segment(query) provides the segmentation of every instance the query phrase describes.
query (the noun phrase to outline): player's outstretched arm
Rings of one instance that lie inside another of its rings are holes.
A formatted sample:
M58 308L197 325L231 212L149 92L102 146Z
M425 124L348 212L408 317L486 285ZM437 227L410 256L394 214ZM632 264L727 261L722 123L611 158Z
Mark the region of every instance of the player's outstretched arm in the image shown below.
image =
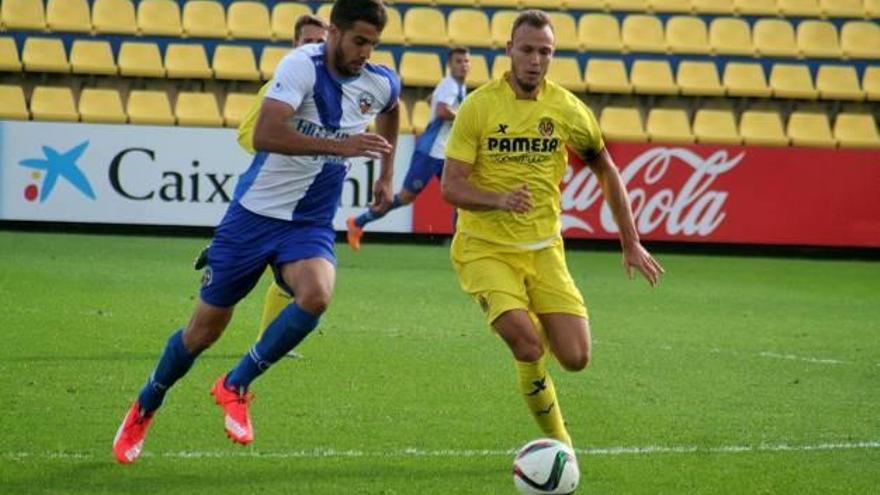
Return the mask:
M400 109L398 104L395 104L393 108L385 112L379 113L376 117L376 126L377 134L384 138L390 144L391 148L390 152L382 156L380 176L374 185L374 200L373 207L382 211L388 208L391 204L393 197L392 181L394 172L394 161L397 139L399 132L399 115Z
M526 184L513 191L502 193L483 190L469 181L472 166L459 160L447 158L444 167L441 182L441 188L444 199L451 204L459 208L470 210L488 210L497 209L519 213L528 212L532 207L532 198Z
M662 267L641 244L635 227L629 199L619 172L607 150L603 148L600 152L586 162L596 176L602 188L605 199L611 210L619 230L623 253L623 261L624 267L629 277L633 278L633 268L637 269L653 287L659 283L661 275L665 273Z

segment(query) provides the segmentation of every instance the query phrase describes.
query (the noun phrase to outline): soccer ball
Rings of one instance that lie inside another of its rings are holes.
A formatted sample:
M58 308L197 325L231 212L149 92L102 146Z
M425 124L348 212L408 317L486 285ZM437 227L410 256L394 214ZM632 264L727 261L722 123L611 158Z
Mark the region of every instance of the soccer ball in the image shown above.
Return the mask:
M513 475L514 483L519 492L526 495L549 494L572 494L579 484L580 473L575 455L571 448L564 443L554 439L542 438L528 443L519 450L514 460L513 469Z

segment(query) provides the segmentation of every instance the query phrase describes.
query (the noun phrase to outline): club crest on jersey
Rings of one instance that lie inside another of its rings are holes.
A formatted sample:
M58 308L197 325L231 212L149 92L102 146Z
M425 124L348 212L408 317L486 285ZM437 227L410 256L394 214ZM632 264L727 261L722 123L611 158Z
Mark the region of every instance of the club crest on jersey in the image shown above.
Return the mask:
M545 117L540 120L538 124L537 130L541 136L548 137L552 136L555 128L553 121L549 118Z
M364 91L358 95L357 100L360 110L364 114L368 113L372 108L375 103L375 98L371 93Z

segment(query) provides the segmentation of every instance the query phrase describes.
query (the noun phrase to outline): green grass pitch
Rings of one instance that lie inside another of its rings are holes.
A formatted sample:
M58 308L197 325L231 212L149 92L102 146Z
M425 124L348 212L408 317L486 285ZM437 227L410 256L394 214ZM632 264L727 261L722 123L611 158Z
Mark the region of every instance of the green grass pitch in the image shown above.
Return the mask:
M295 493L348 494L513 494L510 450L540 435L514 387L514 371L506 348L484 325L479 308L460 292L444 247L369 244L357 255L340 245L336 298L318 329L299 349L306 358L282 361L253 385L256 442L247 447L231 444L222 432L222 418L207 392L215 378L229 369L255 338L266 280L242 303L225 335L169 394L150 431L141 460L129 467L115 464L110 444L123 414L152 369L168 335L187 320L201 279L189 266L205 239L0 233L0 493L251 494ZM564 413L577 446L584 494L777 494L880 493L880 263L747 257L659 254L668 274L658 290L624 276L618 253L569 250L568 264L587 300L593 325L594 359L585 373L566 373L552 365Z

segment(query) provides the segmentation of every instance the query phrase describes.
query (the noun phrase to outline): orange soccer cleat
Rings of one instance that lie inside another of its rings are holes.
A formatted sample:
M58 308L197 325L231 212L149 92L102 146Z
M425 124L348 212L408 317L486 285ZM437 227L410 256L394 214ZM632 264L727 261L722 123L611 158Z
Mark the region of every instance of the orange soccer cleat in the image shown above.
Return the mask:
M351 249L358 252L360 249L360 242L364 232L363 228L356 225L355 221L355 217L349 217L346 222L347 228L347 241Z
M225 384L226 374L217 380L211 390L211 394L215 397L216 403L223 408L225 414L224 421L224 425L227 436L235 442L244 445L249 444L253 439L253 429L250 420L248 410L248 406L253 397L252 393L242 393L226 388Z
M138 458L141 453L146 433L151 423L154 413L144 414L141 409L139 401L135 401L130 408L118 430L113 442L113 452L118 462L125 464L133 463Z

